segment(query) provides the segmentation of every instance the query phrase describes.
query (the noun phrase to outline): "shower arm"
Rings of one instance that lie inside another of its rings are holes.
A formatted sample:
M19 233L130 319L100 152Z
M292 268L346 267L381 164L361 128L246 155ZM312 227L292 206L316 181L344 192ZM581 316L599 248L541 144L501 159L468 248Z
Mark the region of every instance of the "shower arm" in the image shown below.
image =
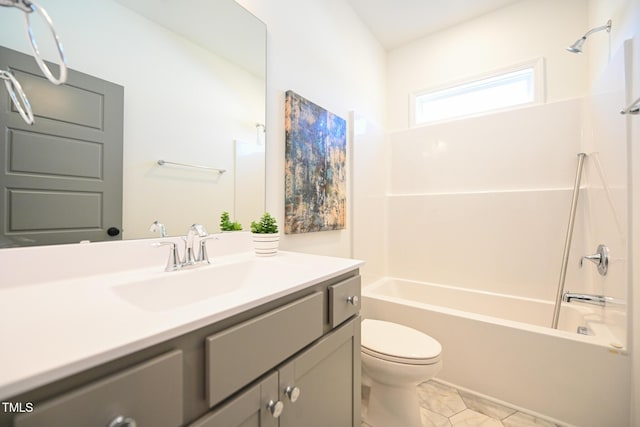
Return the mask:
M595 32L598 32L603 30L607 30L607 32L610 32L612 24L612 20L608 20L606 24L602 26L594 28L588 31L582 38L585 39Z

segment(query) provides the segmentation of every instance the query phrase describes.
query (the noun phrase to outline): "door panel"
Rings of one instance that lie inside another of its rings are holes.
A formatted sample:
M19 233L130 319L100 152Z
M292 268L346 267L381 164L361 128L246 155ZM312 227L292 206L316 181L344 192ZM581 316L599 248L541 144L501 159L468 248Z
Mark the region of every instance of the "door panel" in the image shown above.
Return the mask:
M34 112L35 122L32 126L25 124L13 106L4 85L0 85L0 247L69 243L85 240L97 241L122 239L122 235L111 236L106 233L109 228L122 229L122 176L124 87L81 73L70 70L67 84L59 86L52 85L42 76L32 57L0 46L0 69L10 70L19 81L28 98Z

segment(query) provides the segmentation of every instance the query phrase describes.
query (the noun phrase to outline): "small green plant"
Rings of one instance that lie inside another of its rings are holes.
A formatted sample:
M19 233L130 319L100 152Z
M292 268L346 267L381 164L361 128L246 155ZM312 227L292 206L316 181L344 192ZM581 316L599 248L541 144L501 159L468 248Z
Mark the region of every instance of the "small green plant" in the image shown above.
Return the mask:
M266 211L259 221L252 221L251 226L251 232L259 234L273 234L278 233L278 227L276 221L277 220Z
M220 222L220 229L223 231L238 231L242 230L242 226L240 223L236 222L231 222L229 215L229 213L225 211L226 212L222 212Z

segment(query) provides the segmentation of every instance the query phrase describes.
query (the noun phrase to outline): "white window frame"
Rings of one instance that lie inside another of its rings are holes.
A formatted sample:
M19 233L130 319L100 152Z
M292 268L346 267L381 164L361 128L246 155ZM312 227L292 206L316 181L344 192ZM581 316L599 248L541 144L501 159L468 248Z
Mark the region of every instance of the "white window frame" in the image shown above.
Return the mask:
M537 58L537 59L518 64L488 73L452 83L415 92L410 95L410 127L416 127L468 117L478 116L497 112L510 110L543 103L545 102L545 85L544 62L544 58ZM445 118L429 121L428 119L417 123L417 103L421 97L437 95L442 93L445 98L447 96L446 92L450 90L453 98L453 92L458 89L465 91L464 85L469 87L469 93L473 93L477 89L481 87L487 81L528 69L533 70L533 98L530 102L519 103L502 107L449 116Z

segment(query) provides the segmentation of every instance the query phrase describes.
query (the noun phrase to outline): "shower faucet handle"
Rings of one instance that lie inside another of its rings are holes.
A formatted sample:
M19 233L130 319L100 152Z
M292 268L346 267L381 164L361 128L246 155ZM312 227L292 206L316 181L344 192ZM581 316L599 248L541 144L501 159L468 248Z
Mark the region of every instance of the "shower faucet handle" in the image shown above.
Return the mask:
M607 274L608 270L609 256L609 250L604 244L599 244L597 250L595 254L582 256L579 262L579 267L582 268L584 259L588 260L592 262L597 266L599 274L603 276Z

